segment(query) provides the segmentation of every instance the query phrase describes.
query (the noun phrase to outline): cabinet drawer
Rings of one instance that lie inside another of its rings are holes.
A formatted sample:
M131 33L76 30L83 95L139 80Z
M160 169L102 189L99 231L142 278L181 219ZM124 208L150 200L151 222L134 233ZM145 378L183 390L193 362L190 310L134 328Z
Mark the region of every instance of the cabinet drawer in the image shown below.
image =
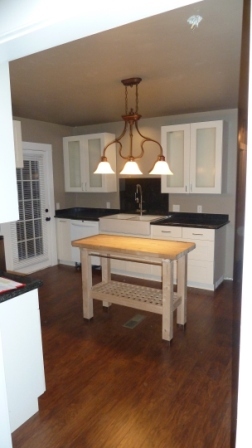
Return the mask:
M195 240L201 240L214 241L215 231L214 229L194 228L188 227L184 227L182 230L182 236L186 241L186 239Z
M154 238L164 239L177 238L181 238L182 236L182 229L181 227L169 226L157 226L153 225L155 226L151 226L151 236Z
M195 242L196 244L196 248L188 254L188 260L196 260L201 261L199 260L206 261L214 261L214 243L210 241L202 240L204 241L199 240L193 241L191 239L191 242Z

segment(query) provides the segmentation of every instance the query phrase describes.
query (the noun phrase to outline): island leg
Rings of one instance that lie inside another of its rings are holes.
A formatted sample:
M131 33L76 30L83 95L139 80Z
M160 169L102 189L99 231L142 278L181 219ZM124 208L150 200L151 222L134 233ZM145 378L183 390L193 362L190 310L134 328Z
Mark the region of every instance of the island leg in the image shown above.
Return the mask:
M177 311L177 324L180 325L185 325L187 320L187 254L178 259L177 263L178 275L177 293L180 298L181 296L181 304L178 306Z
M110 282L111 278L111 259L107 257L101 257L102 276L102 282L106 283ZM103 301L103 307L105 307L107 308L111 306L111 303L106 301Z
M92 280L92 272L91 257L88 252L88 250L83 248L84 249L80 249L81 251L82 274L82 282L83 304L83 316L85 319L89 319L89 320L93 318L93 300L91 296Z
M173 338L173 264L170 260L164 259L166 260L162 260L162 300L163 304L162 325L162 339L166 340L170 342Z

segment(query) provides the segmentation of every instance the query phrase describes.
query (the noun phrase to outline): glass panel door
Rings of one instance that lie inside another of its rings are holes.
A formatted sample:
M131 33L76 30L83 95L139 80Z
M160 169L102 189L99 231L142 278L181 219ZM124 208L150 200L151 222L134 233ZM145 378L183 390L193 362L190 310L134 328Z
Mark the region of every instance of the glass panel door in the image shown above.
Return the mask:
M11 241L12 247L13 269L22 272L33 272L42 268L51 265L51 251L49 241L53 210L49 211L48 203L49 187L46 159L46 154L42 151L32 151L28 150L24 152L24 168L17 168L17 181L19 212L19 220L11 224Z
M99 138L91 138L93 139L88 139L87 143L88 161L88 169L89 187L90 189L97 188L102 188L102 175L100 174L93 174L96 169L100 161L101 153L101 139Z
M69 171L69 187L72 188L81 188L82 186L81 173L81 165L80 142L81 141L78 140L74 141L69 141L68 144L68 149Z
M165 156L173 175L161 176L161 188L163 193L184 193L189 191L189 168L190 146L190 124L183 124L179 125L162 126L161 130L161 142Z
M42 212L40 190L39 167L39 161L25 160L23 169L17 169L18 201L19 199L19 213L20 219L17 223L17 237L18 259L19 261L42 255L44 252L42 224Z
M173 175L171 176L166 176L166 183L167 187L184 187L184 162L185 164L184 155L184 131L174 131L172 132L167 132L166 139L166 157Z
M201 129L197 129L196 134L196 159L195 161L196 165L195 169L196 175L195 184L197 188L204 187L215 187L215 178L216 156L216 127L211 128Z

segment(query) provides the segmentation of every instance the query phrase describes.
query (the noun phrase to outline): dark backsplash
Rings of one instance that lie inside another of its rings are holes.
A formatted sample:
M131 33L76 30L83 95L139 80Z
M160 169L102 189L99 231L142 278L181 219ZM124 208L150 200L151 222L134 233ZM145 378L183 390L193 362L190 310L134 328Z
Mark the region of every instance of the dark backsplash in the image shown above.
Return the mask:
M143 209L149 214L166 214L169 209L169 195L167 194L161 193L161 179L157 178L125 178L119 179L120 193L120 210L127 212L135 212L138 207L138 205L135 201L136 184L140 184L142 188L143 205Z

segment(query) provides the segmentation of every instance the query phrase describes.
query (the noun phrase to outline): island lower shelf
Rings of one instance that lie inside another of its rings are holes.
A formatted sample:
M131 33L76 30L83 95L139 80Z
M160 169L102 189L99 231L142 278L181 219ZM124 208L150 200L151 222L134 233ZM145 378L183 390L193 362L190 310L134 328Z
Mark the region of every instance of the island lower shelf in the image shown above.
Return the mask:
M162 315L163 311L162 290L155 288L114 281L108 282L101 282L92 287L91 294L92 298L95 299L111 303L125 306ZM181 304L182 298L175 293L173 295L173 311Z

